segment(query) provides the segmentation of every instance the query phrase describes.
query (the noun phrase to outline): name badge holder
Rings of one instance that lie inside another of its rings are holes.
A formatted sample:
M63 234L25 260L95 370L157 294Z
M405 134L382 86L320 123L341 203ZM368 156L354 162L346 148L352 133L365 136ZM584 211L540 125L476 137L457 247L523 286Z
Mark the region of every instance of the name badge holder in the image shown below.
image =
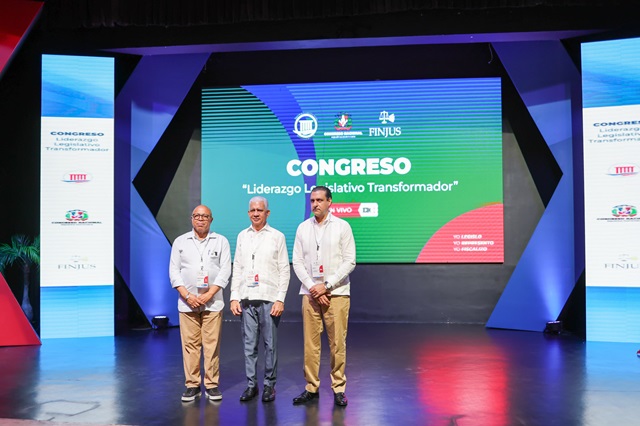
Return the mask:
M200 294L207 292L209 287L208 272L203 270L199 270L197 274L196 281L196 285L198 293L199 294Z
M313 278L317 280L322 280L324 276L324 271L323 264L318 260L317 260L312 263L312 278Z
M251 274L246 277L246 279L247 287L251 288L255 288L259 287L260 282L259 278L259 274L255 273L257 274Z

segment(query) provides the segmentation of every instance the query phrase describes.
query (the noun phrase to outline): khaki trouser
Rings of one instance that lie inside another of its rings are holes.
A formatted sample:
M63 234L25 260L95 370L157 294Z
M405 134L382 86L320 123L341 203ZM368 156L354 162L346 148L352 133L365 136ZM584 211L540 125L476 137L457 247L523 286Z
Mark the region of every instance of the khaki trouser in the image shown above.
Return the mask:
M186 387L200 387L201 379L200 365L201 351L204 355L204 384L206 389L218 387L219 379L219 354L222 316L222 312L202 311L204 312L179 312L180 331L182 343L183 361Z
M320 384L319 373L321 349L321 335L323 331L323 321L326 328L331 357L331 386L334 393L345 392L346 384L345 366L346 362L346 341L350 300L349 296L331 296L329 307L320 305L309 295L304 295L302 299L302 308L304 343L304 373L307 384L305 389L310 392L318 392Z

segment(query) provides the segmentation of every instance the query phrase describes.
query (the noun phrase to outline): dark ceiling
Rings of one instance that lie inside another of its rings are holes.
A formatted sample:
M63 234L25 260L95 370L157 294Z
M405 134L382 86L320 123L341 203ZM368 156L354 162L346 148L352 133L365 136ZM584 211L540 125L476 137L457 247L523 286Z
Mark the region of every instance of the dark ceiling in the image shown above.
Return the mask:
M628 1L513 0L393 0L358 1L354 0L325 0L309 2L290 0L282 1L270 0L46 0L40 20L40 30L45 32L51 46L59 45L93 48L266 41L271 40L303 40L474 33L517 32L571 30L599 30L603 32L615 32L617 36L638 32L638 6Z

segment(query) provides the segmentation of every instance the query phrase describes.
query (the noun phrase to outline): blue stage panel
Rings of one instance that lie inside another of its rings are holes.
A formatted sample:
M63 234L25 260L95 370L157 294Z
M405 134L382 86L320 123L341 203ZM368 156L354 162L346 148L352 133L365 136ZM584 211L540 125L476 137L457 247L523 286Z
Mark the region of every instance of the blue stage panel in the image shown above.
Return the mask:
M93 337L108 336L114 336L114 288L112 284L102 286L45 287L41 287L41 338Z
M634 287L602 287L586 286L586 297L588 301L586 308L587 332L587 340L592 341L621 342L640 342L640 288Z

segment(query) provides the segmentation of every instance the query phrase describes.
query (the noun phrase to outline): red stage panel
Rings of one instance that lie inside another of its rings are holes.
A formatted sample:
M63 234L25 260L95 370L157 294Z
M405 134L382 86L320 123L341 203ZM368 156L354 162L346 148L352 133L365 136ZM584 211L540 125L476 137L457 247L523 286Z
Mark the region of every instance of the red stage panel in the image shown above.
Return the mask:
M41 343L38 337L21 309L3 276L0 273L0 346L40 345Z
M0 76L13 53L22 39L26 34L42 7L42 2L23 0L2 0L0 3Z

